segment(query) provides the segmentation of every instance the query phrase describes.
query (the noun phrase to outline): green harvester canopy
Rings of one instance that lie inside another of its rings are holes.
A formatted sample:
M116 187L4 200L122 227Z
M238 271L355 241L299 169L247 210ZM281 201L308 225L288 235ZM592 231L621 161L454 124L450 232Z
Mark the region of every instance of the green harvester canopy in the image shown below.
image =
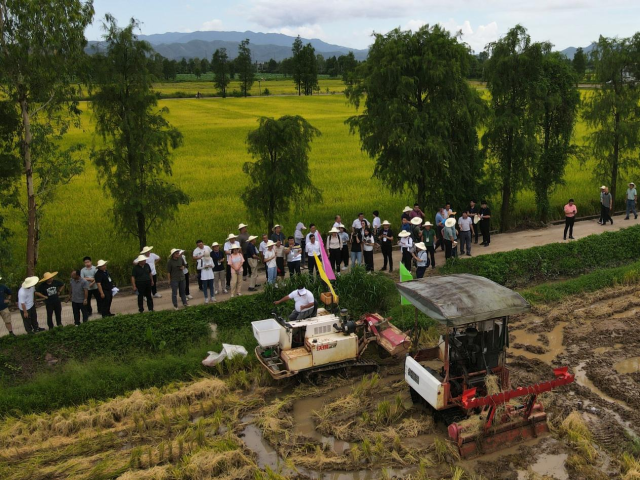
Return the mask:
M452 327L528 312L531 305L519 294L484 277L467 274L455 274L446 276L434 276L395 284L399 291L412 305L429 317L445 325Z

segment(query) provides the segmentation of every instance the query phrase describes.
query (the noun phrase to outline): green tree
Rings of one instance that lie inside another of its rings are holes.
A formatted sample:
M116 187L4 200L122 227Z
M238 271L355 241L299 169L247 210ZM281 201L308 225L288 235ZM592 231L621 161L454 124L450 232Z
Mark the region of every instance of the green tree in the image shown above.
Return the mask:
M610 191L615 202L618 182L623 174L640 165L638 150L640 146L640 89L637 81L640 76L640 32L633 37L620 39L600 37L591 54L594 64L595 81L600 84L600 88L594 90L585 100L583 117L592 131L586 137L593 156L596 160L595 176L609 177Z
M346 55L341 55L338 59L338 63L339 63L343 81L347 85L352 85L354 80L353 76L358 65L358 63L352 51L351 51Z
M177 73L177 62L174 60L170 60L165 58L163 61L163 77L167 80L175 80Z
M263 117L259 118L259 127L249 133L247 138L248 152L256 161L244 163L243 170L249 179L249 185L242 194L242 199L251 216L258 222L266 221L270 232L277 218L284 218L289 214L292 205L299 207L322 201L321 193L312 183L310 176L308 156L313 138L320 135L320 131L313 127L302 116L284 116L278 119Z
M152 89L152 78L148 71L147 58L152 49L149 44L138 40L134 32L138 27L138 23L132 19L126 28L119 28L114 17L107 15L105 21L105 33L106 52L95 58L96 84L97 88L92 105L96 121L96 131L102 138L102 146L96 147L92 153L100 181L113 200L114 223L126 233L138 238L140 249L147 244L147 236L151 229L166 221L172 220L181 204L188 204L189 198L179 188L165 180L172 172L171 151L182 144L182 134L163 117L168 113L168 108L157 109L157 98Z
M376 34L374 43L369 50L367 61L361 64L353 77L354 83L346 89L347 100L357 108L364 102L363 112L346 120L352 132L359 131L362 149L375 160L374 176L380 179L391 192L401 194L408 191L415 195L421 206L429 208L440 205L445 198L460 206L467 203L471 195L477 195L478 184L483 172L483 161L479 152L477 131L483 116L485 107L478 93L466 80L469 58L468 48L439 25L422 27L415 32L396 29L385 35Z
M583 79L586 71L587 59L582 47L578 47L576 51L573 58L572 63L573 68L578 76L578 81Z
M314 90L318 90L318 65L314 47L309 43L303 47L300 56L300 62L302 71L301 80L302 90L305 95L312 95Z
M239 43L238 55L235 60L235 65L236 71L239 77L241 93L246 97L255 80L255 69L251 59L251 51L249 48L249 38Z
M294 41L292 48L292 78L298 92L299 97L302 92L302 87L304 66L304 62L302 52L303 48L303 44L300 36L298 35Z
M491 113L482 140L482 144L489 159L492 172L500 185L502 200L500 212L500 230L504 231L509 227L510 215L518 193L523 187L525 180L529 178L527 166L532 162L537 152L537 112L533 111L533 86L538 83L542 73L542 50L540 44L532 44L525 28L518 25L513 28L501 39L488 45L490 57L485 63L485 76L490 97Z
M0 240L0 267L3 271L9 268L12 260L11 250L7 241L11 235L11 231L4 224L5 219L4 215L9 207L14 207L18 205L18 180L21 175L21 161L19 153L19 142L18 138L20 123L20 117L14 105L8 101L0 101L0 190L2 194L0 198Z
M549 208L549 195L558 185L562 185L566 166L570 157L577 153L577 147L572 143L580 97L577 87L577 76L572 67L560 53L551 51L551 44L545 44L542 62L542 75L535 87L538 128L538 151L530 166L532 182L536 200L537 216L544 223L548 222Z
M75 156L80 146L61 148L60 141L70 126L79 122L79 111L76 100L78 88L74 83L84 62L84 49L86 42L84 31L93 19L93 5L91 1L61 0L54 2L47 0L1 0L0 5L0 60L2 79L0 86L2 96L19 114L18 136L20 141L17 147L21 159L27 200L20 199L19 206L25 214L27 226L26 245L27 275L34 275L37 262L40 232L40 221L44 204L54 195L57 186L66 183L83 169L83 161Z
M205 74L208 73L211 69L210 61L205 58L203 58L200 62L200 69L202 74Z
M215 51L212 58L211 64L214 75L214 84L219 94L221 94L223 98L226 98L227 88L230 82L230 73L229 75L230 67L226 48L220 48Z

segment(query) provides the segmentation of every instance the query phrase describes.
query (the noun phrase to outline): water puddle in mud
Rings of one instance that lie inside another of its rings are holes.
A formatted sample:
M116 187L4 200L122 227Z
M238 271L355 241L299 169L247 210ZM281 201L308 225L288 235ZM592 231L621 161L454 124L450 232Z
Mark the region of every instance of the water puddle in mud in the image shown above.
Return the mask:
M610 396L598 388L587 376L585 369L585 364L586 363L582 362L574 368L575 375L575 379L576 383L589 389L597 395L603 399L611 403L615 403L621 406L626 409L629 409L629 406L624 401L616 399Z
M614 368L618 374L628 374L635 373L640 371L640 357L632 357L616 363L614 366Z
M568 322L559 322L551 331L546 333L549 343L548 345L542 345L538 339L539 333L529 333L524 330L510 331L516 337L512 344L519 344L543 347L547 352L540 354L530 352L524 349L510 348L510 352L514 354L523 356L530 359L536 359L549 364L561 353L564 352L563 342L564 334L564 329Z
M612 315L612 318L624 318L635 317L638 312L638 310L634 308L634 309L616 314Z
M535 463L529 466L527 471L518 471L518 480L527 480L530 476L530 471L544 478L552 478L558 480L568 480L569 476L565 468L565 462L568 458L568 454L564 453L558 454L543 454L539 455Z

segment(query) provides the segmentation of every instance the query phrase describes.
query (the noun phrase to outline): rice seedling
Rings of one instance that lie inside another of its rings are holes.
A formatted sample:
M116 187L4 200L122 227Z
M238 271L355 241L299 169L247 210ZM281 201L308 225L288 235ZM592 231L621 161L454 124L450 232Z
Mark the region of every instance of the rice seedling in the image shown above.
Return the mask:
M436 437L434 438L433 447L435 457L438 463L453 463L459 460L460 458L457 446L451 442L447 440Z

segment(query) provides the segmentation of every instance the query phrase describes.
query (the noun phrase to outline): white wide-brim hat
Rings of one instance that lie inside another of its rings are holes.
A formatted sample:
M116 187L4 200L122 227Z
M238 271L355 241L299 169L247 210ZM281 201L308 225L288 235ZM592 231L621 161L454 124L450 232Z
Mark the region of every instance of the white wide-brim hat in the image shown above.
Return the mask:
M255 236L251 235L247 240L249 242L254 240L257 239L257 236Z
M266 244L266 246L267 248L273 246L274 246L277 244L271 240L269 240Z
M180 249L174 248L172 250L171 248L170 255L174 255L173 254L180 251Z
M146 246L141 250L140 254L144 254L151 251L154 247L152 246Z
M238 226L238 230L242 230L240 229L245 228L249 226L243 223L240 223Z
M338 229L334 227L330 229L329 232L330 233L340 233Z
M407 206L403 209L403 213L406 213L412 211L412 208L408 206Z
M389 224L391 223L386 220L384 220L381 225L391 225Z
M445 222L445 226L448 227L452 227L456 225L456 221L455 218L448 218Z
M279 224L276 224L272 229L272 231L275 231L276 228L281 228L283 227Z
M422 223L422 219L419 217L415 217L411 219L410 223L416 226L421 224Z
M237 235L232 233L230 233L227 238L226 240L228 241L233 239L237 238Z
M98 261L96 266L99 267L106 265L109 262L104 260L102 260L102 259Z
M28 277L24 280L22 284L22 288L30 288L34 286L39 282L39 278L36 276L31 276L33 277Z
M398 234L398 237L405 238L405 237L409 237L411 234L408 232L404 230Z
M232 250L236 249L240 249L241 247L239 243L237 242L236 242L232 244L230 248Z
M606 185L605 187L604 185L599 188L602 190L606 189Z
M424 227L429 226L434 226L428 221L426 221L423 225Z
M422 242L420 242L415 244L416 247L422 250L426 250L426 247L424 243Z
M342 228L344 229L346 228L344 224L340 223L338 227L338 228Z
M138 262L146 261L149 259L144 255L139 255L136 259L135 261Z
M212 247L220 246L219 245L219 243L217 242L213 242L211 246Z

